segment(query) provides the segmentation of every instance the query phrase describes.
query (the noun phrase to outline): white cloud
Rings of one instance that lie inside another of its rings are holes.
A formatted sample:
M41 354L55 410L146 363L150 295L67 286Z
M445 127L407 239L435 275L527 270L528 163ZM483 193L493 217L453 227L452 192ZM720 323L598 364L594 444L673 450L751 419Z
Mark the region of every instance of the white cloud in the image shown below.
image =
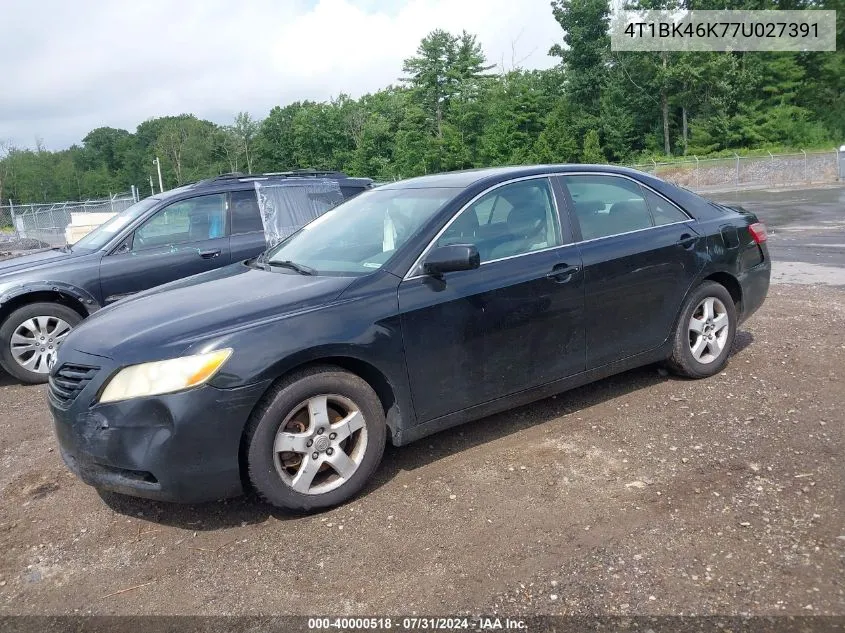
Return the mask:
M149 117L186 112L227 124L238 110L247 110L260 119L273 107L304 99L324 100L343 92L356 97L398 81L403 59L413 54L421 38L436 27L459 33L462 28L478 36L490 61L510 69L515 62L527 68L549 67L556 62L546 52L562 34L552 15L548 0L329 0L249 0L238 5L224 0L113 2L94 0L31 2L27 0L5 0L0 31L0 137L18 145L32 146L38 136L53 150L78 142L89 130L102 125L132 129Z

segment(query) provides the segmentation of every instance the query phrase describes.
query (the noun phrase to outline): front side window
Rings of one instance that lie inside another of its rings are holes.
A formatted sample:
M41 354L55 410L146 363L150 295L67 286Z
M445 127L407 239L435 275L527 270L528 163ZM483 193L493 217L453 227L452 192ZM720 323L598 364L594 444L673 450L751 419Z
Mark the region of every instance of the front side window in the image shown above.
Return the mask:
M574 209L581 231L582 239L587 240L600 238L648 228L654 226L650 212L641 187L633 181L620 177L596 175L574 175L560 178L563 186L568 190L574 205Z
M561 241L553 198L548 179L543 178L516 182L499 187L486 194L464 210L448 227L435 243L436 247L454 244L471 244L475 245L483 262L524 254L560 245Z
M214 194L192 198L174 203L162 209L135 231L132 250L137 251L164 246L186 244L225 237L227 208L226 194Z
M365 192L339 205L311 222L269 251L264 261L271 265L292 262L317 274L368 274L378 269L452 198L461 190L448 188L427 188L423 189L376 189Z

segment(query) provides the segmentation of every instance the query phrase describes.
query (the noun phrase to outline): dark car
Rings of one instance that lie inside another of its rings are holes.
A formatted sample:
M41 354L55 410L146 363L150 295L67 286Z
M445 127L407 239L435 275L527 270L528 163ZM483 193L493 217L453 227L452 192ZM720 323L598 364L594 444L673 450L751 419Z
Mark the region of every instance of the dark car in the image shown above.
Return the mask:
M70 246L48 250L0 262L0 366L17 379L30 383L46 382L56 351L72 328L91 313L119 299L168 282L257 256L267 247L265 223L270 219L269 236L282 238L338 203L372 186L370 178L350 178L339 172L302 171L272 174L249 175L231 174L192 184L141 200ZM265 211L263 221L259 201Z
M641 172L606 166L541 166L487 169L427 176L375 188L323 215L257 259L167 285L100 311L69 335L50 377L49 402L65 463L86 482L99 488L150 498L188 502L236 495L251 486L272 505L306 511L341 503L359 490L378 467L387 438L399 446L443 429L569 389L636 366L664 361L682 375L699 379L716 373L725 365L738 324L760 307L768 291L770 268L765 229L752 214L720 206Z

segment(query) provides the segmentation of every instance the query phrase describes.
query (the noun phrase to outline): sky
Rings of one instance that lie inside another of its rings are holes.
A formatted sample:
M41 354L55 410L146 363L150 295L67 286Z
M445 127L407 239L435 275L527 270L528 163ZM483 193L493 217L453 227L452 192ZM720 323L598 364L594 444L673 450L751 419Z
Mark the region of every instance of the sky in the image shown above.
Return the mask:
M562 31L552 15L549 0L240 0L134 0L0 0L0 141L31 148L39 138L47 149L58 150L79 142L93 128L107 126L133 130L147 118L187 112L226 125L238 111L247 111L260 120L275 106L305 99L322 101L342 93L357 97L399 81L403 59L413 55L422 37L438 27L458 34L463 29L477 35L490 62L501 68L548 68L557 61L547 55L551 45L562 39Z

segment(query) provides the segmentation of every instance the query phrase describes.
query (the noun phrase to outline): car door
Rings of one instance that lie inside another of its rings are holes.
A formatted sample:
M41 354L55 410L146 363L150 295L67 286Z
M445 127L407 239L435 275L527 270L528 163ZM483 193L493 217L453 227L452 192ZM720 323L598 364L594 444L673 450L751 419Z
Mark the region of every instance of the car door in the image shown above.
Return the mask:
M453 244L473 244L478 248L482 263L478 269L448 273L440 279L421 275L419 266L413 268L397 289L408 372L418 420L423 422L585 370L584 297L580 258L568 230L562 233L551 184L546 177L503 184L481 196L455 217L429 248Z
M231 262L227 222L227 193L220 193L189 198L174 202L158 211L141 225L110 254L102 258L100 266L100 285L105 303L110 303L126 296L172 281L227 265Z
M573 222L573 229L580 233L580 248L585 275L587 368L592 369L657 347L668 337L685 294L705 261L699 253L700 238L689 217L677 206L633 179L617 175L577 174L560 177Z
M230 222L231 230L230 245L232 262L242 261L257 256L267 248L264 229L261 218L255 188L230 192Z

